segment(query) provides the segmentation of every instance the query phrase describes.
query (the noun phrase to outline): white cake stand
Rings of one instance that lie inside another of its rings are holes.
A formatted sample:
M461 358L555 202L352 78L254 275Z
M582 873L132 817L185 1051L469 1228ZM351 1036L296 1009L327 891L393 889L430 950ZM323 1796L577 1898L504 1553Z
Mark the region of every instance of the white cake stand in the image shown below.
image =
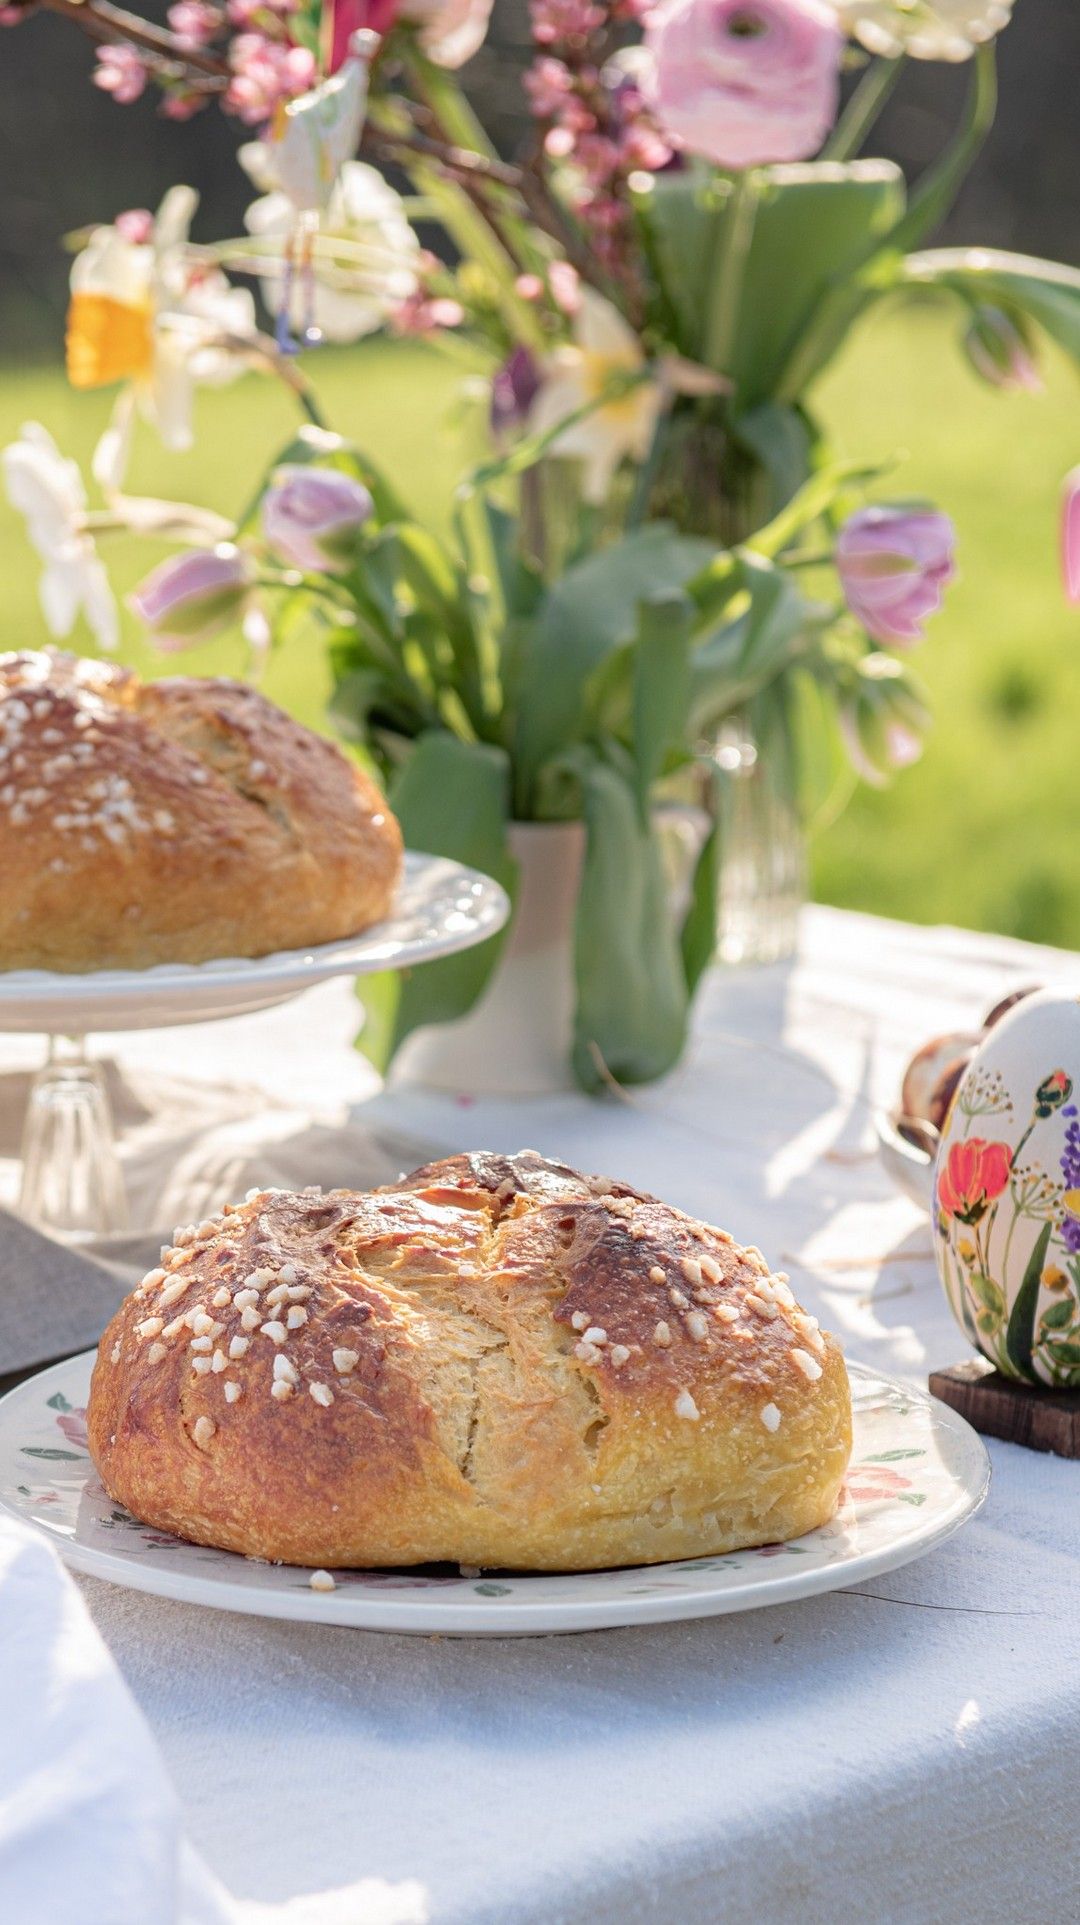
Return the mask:
M48 1060L32 1084L23 1138L19 1213L52 1235L72 1240L126 1229L127 1211L109 1103L101 1070L86 1051L87 1034L200 1023L255 1012L287 1001L327 978L415 966L472 947L499 931L509 916L509 899L496 881L447 859L408 851L393 915L355 937L311 948L250 959L227 957L196 965L166 964L143 970L110 970L77 975L35 970L0 972L0 1032L45 1033L49 1038Z

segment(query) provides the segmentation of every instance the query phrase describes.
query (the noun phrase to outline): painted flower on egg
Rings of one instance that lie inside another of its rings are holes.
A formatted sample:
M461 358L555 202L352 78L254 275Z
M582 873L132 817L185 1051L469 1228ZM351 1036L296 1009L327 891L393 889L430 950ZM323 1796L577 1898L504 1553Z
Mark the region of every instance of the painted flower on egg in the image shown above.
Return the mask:
M976 1223L983 1216L988 1204L1003 1193L1008 1183L1012 1165L1012 1151L1007 1143L973 1138L952 1144L944 1167L938 1177L937 1191L939 1204L946 1215L968 1224Z

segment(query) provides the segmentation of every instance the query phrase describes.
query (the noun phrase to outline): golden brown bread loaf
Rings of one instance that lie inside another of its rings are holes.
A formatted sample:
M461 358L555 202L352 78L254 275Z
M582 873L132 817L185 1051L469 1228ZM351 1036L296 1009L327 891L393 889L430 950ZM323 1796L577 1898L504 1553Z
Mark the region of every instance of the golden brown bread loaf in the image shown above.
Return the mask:
M755 1252L645 1195L528 1153L450 1157L375 1193L263 1192L178 1238L104 1331L93 1375L88 1418L91 1455L110 1494L142 1520L194 1540L278 1561L325 1566L388 1566L446 1560L477 1566L561 1570L655 1562L792 1538L832 1516L850 1450L850 1394L841 1352Z
M145 684L125 668L50 651L0 655L0 969L40 968L72 972L264 954L343 938L382 918L390 907L400 870L401 842L397 824L375 786L331 744L297 724L253 688L228 680L178 677Z

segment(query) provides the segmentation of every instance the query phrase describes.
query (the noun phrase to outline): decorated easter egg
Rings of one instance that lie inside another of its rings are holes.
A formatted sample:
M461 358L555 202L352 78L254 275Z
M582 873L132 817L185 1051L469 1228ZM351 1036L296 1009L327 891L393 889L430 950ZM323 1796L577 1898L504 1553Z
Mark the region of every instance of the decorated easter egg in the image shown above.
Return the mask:
M961 1079L943 1127L936 1160L934 1192L935 1248L940 1275L954 1315L970 1340L1003 1374L1056 1389L1080 1385L1080 997L1046 990L1023 1000L987 1033Z

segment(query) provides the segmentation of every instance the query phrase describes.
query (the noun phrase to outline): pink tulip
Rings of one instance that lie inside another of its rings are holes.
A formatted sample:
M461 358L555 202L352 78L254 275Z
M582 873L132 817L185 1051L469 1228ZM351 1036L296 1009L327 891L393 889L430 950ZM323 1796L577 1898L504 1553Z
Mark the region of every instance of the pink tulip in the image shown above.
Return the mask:
M262 503L263 530L270 545L284 561L308 572L340 572L347 569L356 556L360 529L373 512L373 501L366 487L338 470L296 465L280 468Z
M1005 391L1043 392L1043 384L1028 340L1018 323L1004 310L991 306L981 306L976 309L965 339L965 347L972 366L988 384Z
M880 644L902 648L923 640L923 622L941 607L944 589L955 574L955 533L950 518L937 511L872 505L853 514L844 525L837 544L836 561L847 604L853 615Z
M240 616L250 582L250 567L247 557L232 544L222 544L212 550L193 550L164 561L143 581L129 599L129 606L148 629L156 646L165 651L178 650L204 638Z
M731 170L807 158L820 148L836 116L843 41L835 10L820 0L665 0L648 20L645 39L653 61L644 83L661 128L674 145L704 156Z
M398 0L331 0L330 17L330 53L327 71L332 74L338 71L348 56L350 42L355 32L368 29L382 37L391 29L398 12Z
M1080 466L1067 475L1063 489L1061 531L1062 572L1067 600L1074 606L1080 605Z

